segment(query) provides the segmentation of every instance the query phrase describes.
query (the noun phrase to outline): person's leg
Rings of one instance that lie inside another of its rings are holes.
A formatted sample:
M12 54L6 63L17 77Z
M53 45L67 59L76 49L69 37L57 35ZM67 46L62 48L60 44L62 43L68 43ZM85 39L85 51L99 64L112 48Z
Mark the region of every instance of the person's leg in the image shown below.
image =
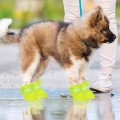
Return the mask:
M93 84L92 88L94 88L101 91L102 92L106 92L112 89L112 84L111 80L112 76L112 72L115 64L116 58L116 52L117 44L117 40L116 38L115 42L114 42L110 44L105 43L100 49L100 63L101 67L99 75L99 81L98 81L94 84ZM103 8L104 12L108 18L110 22L110 28L113 33L117 35L117 28L116 17L115 13L116 5L116 0L94 0L95 2L95 6L98 5L99 5Z
M79 4L79 0L63 0L64 8L64 14L65 12L64 21L67 22L71 22L76 20L80 18L80 13ZM82 4L83 14L85 11L86 6L85 8L87 1L87 0L82 0Z

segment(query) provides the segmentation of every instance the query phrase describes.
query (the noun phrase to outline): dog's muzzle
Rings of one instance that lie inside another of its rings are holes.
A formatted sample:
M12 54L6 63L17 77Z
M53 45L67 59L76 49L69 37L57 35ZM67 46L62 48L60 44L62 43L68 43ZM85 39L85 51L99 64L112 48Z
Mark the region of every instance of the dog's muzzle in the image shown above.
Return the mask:
M108 43L112 43L114 40L115 42L116 36L115 34L112 34L109 39L108 42Z

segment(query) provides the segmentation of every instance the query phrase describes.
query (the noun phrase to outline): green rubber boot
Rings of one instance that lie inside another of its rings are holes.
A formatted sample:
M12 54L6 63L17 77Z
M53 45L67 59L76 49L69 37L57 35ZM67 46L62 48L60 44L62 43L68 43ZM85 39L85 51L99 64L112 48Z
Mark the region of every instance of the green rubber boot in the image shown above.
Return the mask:
M35 101L41 99L47 98L48 97L47 94L40 86L41 81L39 80L36 81L31 83L30 83L21 87L20 90L23 96L26 101Z
M32 84L31 83L29 84L25 85L20 88L20 90L24 98L24 100L29 101L33 101L37 99L34 95L32 88Z
M95 96L92 91L90 91L88 87L88 83L89 83L87 79L84 83L80 84L79 84L72 86L69 87L69 91L71 95L72 96L74 101L78 102L82 102L87 101L93 99L95 99Z
M39 80L37 81L32 83L32 89L35 94L35 96L37 99L41 99L46 98L48 97L47 92L46 94L45 90L43 90L40 86L41 81Z

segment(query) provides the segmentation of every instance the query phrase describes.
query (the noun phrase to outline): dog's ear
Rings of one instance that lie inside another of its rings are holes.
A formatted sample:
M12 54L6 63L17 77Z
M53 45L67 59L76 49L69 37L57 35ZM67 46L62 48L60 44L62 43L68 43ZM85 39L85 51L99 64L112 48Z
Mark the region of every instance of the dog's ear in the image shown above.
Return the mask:
M98 5L95 9L95 10L90 17L89 22L90 26L94 28L95 27L99 24L100 21L102 21L102 15L103 17L102 8L99 6Z

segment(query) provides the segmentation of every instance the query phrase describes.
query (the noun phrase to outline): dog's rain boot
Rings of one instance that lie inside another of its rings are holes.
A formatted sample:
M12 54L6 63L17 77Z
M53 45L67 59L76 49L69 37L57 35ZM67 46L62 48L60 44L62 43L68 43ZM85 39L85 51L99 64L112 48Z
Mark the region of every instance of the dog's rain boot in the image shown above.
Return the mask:
M36 81L32 83L32 89L35 94L35 96L37 99L41 99L46 98L48 97L47 92L46 94L45 90L43 90L40 86L41 81L39 80Z
M29 84L25 85L20 88L20 90L24 98L24 100L29 101L33 101L37 99L34 95L32 88L32 84L31 83Z
M79 102L83 102L88 101L92 99L95 99L95 96L93 92L89 90L88 85L88 84L89 83L87 79L85 82L81 84L77 84L73 86L71 86L69 87L69 91L71 95L72 96L74 101Z
M47 93L40 87L40 80L37 80L37 81L30 83L21 87L20 89L23 96L26 101L34 101L46 98L48 97Z

